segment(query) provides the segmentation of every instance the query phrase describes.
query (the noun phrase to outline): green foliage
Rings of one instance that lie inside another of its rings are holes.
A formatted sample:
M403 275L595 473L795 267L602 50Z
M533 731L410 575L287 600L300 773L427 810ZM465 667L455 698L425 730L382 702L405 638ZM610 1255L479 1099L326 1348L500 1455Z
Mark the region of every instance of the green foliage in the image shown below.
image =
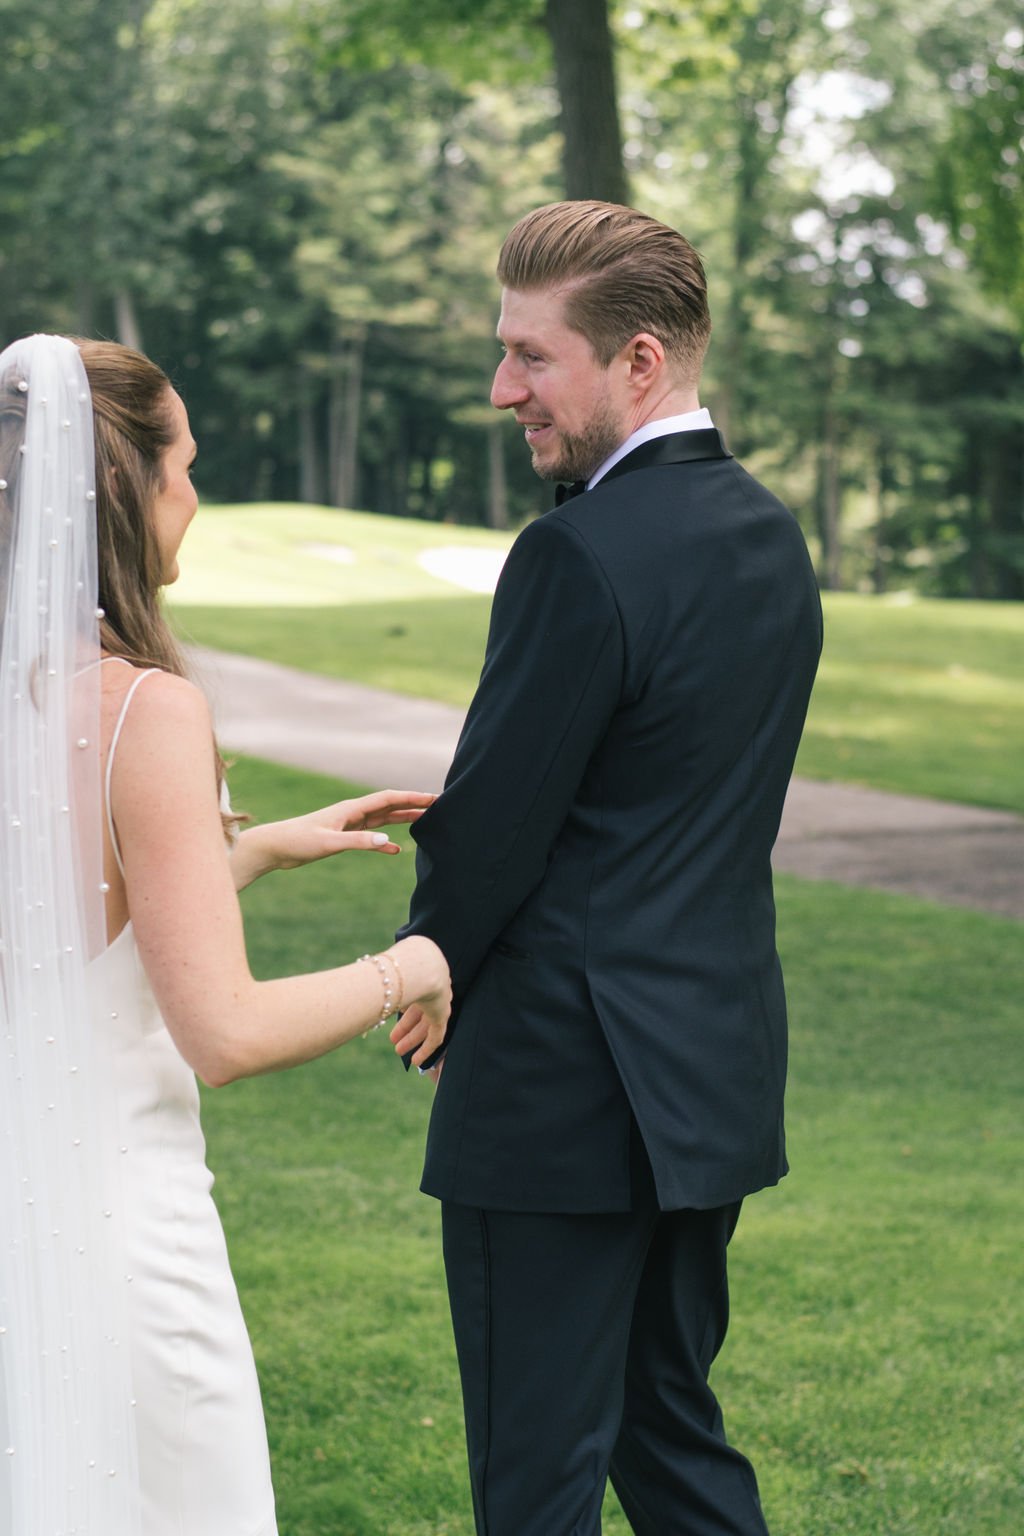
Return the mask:
M0 143L4 167L0 206L5 232L0 268L0 316L5 333L32 327L33 312L42 299L60 326L94 325L100 296L110 305L150 285L157 300L170 300L171 268L157 228L161 194L184 195L184 185L167 154L159 105L150 97L141 65L145 7L134 0L112 0L100 7L49 0L28 8L2 0L0 22L4 39L3 88L0 92Z
M507 73L509 51L518 64L538 73L544 68L543 0L423 0L348 0L343 8L330 0L307 0L298 10L300 33L318 69L325 73L340 68L358 73L386 70L399 57L425 63L431 68L448 69L464 78L496 80ZM505 49L495 48L495 34L504 34Z
M779 884L780 941L791 1004L790 1175L780 1188L748 1201L732 1251L732 1331L714 1376L732 1438L754 1458L771 1527L798 1536L1004 1536L1015 1526L1022 1355L1014 1314L1017 1288L1016 1183L1021 1154L1019 1000L1024 984L1024 930L1020 925L868 892L783 879ZM405 1077L380 1032L316 1064L203 1095L210 1160L264 1389L283 1536L463 1536L472 1532L456 1369L445 1298L436 1207L416 1192L430 1089ZM250 948L260 976L328 965L384 942L402 916L413 868L406 852L396 861L350 856L259 883L243 897ZM233 796L265 819L305 809L344 792L335 782L245 761L232 771ZM604 1524L609 1536L628 1536L611 1494Z
M630 127L636 179L653 209L689 232L707 255L716 335L709 361L706 396L740 454L776 443L787 474L782 483L815 539L824 584L880 590L905 582L943 593L1020 598L1024 535L1021 321L1006 305L1019 279L1013 221L1019 219L1019 17L1003 0L967 6L944 0L924 11L901 0L883 0L869 7L718 5L700 43L686 35L697 19L689 10L670 20L659 3L629 8L645 22L622 32L623 48L647 86ZM958 148L968 120L978 138L973 155ZM958 189L961 227L949 227ZM979 365L963 373L964 348Z
M1011 7L994 6L982 16L976 56L972 61L947 47L938 60L953 100L935 170L938 198L962 249L969 253L996 301L1012 307L1019 323L1024 319L1024 112L1024 36Z
M507 228L527 207L560 196L560 113L581 109L553 56L547 4L486 0L110 0L106 4L2 1L0 335L52 328L141 339L185 393L202 446L204 487L221 499L297 498L470 523L522 521L537 501L527 456L488 432L496 251ZM611 3L626 172L638 203L687 232L706 256L716 330L704 392L736 452L767 454L812 538L824 585L878 591L910 584L927 593L1024 599L1024 234L1021 222L1022 44L1013 0L874 0L870 6L724 0L684 7L662 0Z

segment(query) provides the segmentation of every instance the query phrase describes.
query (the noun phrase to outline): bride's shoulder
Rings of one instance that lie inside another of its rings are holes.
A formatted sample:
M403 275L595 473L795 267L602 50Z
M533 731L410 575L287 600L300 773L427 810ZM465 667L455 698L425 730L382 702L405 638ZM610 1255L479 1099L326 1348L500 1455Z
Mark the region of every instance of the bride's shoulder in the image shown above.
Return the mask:
M183 734L187 737L210 735L212 728L210 709L205 694L189 679L163 670L141 668L126 663L105 666L103 683L104 713L110 718L121 718L121 734L128 739L154 735Z
M119 699L102 724L101 762L106 762L112 814L122 847L152 847L165 817L187 819L189 823L204 810L215 813L216 749L209 706L203 692L187 679L165 671L124 670Z

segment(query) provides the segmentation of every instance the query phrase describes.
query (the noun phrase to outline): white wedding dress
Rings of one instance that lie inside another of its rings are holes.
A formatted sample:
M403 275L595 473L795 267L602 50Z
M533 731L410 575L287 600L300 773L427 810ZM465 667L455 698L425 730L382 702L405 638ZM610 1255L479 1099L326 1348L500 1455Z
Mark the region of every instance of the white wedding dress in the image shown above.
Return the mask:
M253 1356L230 1268L223 1231L211 1194L213 1179L206 1165L197 1082L165 1026L142 966L131 922L93 962L106 1015L95 1026L110 1033L116 1082L127 1246L129 1253L129 1327L142 1508L142 1536L277 1536L264 1417ZM109 774L123 720L133 693L148 673L138 676L125 698L108 755L107 812L116 855L121 860L110 815Z

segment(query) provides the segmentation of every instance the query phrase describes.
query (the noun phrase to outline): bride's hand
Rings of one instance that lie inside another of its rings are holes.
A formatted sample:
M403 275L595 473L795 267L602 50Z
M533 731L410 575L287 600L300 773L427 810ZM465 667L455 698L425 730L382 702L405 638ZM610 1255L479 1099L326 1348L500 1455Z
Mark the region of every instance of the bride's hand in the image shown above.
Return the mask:
M365 850L395 855L401 848L378 828L416 821L436 798L435 794L400 790L383 790L334 804L288 820L249 827L242 832L231 855L237 890L271 870L295 868L344 851Z
M397 1054L404 1056L412 1053L412 1064L418 1067L443 1045L452 1001L451 982L447 964L440 948L425 936L413 935L395 944L391 951L399 962L406 985L407 1006L389 1033Z

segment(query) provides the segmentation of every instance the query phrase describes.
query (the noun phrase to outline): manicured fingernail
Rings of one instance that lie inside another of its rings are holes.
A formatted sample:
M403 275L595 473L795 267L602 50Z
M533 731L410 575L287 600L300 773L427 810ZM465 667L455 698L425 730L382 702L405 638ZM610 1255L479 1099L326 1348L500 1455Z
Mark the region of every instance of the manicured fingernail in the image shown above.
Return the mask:
M389 835L383 832L375 832L372 836L372 843L376 846L382 846L387 844L390 840Z

